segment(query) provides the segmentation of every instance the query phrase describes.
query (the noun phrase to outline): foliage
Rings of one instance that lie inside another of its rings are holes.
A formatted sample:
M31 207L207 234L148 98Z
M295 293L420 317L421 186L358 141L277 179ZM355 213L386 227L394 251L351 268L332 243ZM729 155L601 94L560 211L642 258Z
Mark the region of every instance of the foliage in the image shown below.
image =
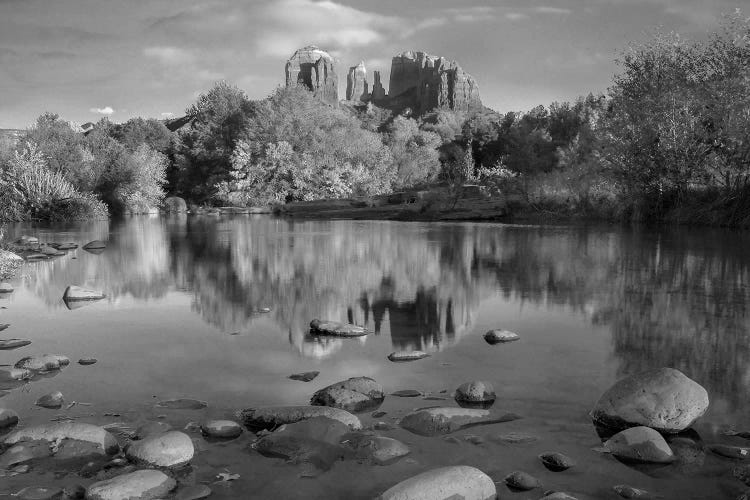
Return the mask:
M162 153L167 153L170 147L172 138L172 134L162 122L152 118L146 119L138 117L129 120L122 124L109 124L108 129L109 135L120 143L130 152L134 152L144 144L153 150ZM106 119L102 119L96 127L102 126Z
M434 132L420 129L418 122L413 119L402 116L398 116L389 127L387 141L392 155L396 178L394 188L403 189L435 180L440 170L439 153L437 149L441 144L440 136Z

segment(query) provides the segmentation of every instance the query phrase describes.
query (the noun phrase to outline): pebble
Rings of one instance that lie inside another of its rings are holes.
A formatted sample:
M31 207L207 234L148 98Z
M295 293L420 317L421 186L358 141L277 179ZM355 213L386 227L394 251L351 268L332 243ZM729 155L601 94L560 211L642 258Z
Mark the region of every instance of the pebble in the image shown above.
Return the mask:
M305 382L310 382L318 376L320 372L318 371L312 371L308 372L304 372L291 375L288 378L293 380Z
M519 335L513 332L506 330L498 329L494 329L489 331L484 334L484 338L487 343L492 344L504 343L514 341L516 341L520 339Z
M400 362L420 360L429 356L426 352L416 350L412 351L399 351L393 352L388 355L388 359L393 362Z
M201 430L203 434L210 437L230 439L231 438L235 438L241 435L242 431L242 427L236 422L228 420L211 420L201 424Z
M560 472L575 466L577 464L571 458L561 453L555 452L546 452L539 455L539 458L547 469L556 472Z
M522 471L515 471L512 472L504 478L505 483L512 488L525 491L531 490L540 487L541 485L540 481L532 475Z
M84 366L91 365L92 365L98 362L99 361L95 358L82 358L78 360L79 364Z
M367 335L369 332L365 329L359 326L332 321L314 319L310 324L310 333L318 335L327 335L339 337L358 337Z
M36 401L36 405L44 408L53 409L58 409L62 407L64 400L63 394L59 391L55 391L53 392L42 396Z
M388 413L384 411L376 411L371 414L371 416L374 418L380 418L386 415Z

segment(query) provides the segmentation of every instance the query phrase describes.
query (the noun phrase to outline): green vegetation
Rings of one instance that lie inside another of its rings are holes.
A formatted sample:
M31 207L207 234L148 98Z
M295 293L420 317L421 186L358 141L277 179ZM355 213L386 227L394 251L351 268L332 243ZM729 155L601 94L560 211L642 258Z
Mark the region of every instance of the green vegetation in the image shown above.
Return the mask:
M592 217L614 220L684 221L745 226L750 222L750 23L739 12L725 18L718 31L703 41L685 41L676 35L657 34L648 42L632 45L619 62L621 69L607 95L590 95L574 101L537 107L525 113L509 112L502 114L486 109L468 114L438 108L422 117L398 116L372 105L331 107L321 103L303 88L279 88L265 100L251 101L242 90L226 82L218 83L187 109L182 124L173 133L159 120L136 118L119 125L102 120L86 135L52 113L43 114L17 145L0 142L0 182L10 194L2 199L4 219L85 217L101 215L100 199L113 214L144 212L158 206L167 192L196 205L259 205L334 198L367 197L405 190L480 184L489 193L511 201L517 215Z

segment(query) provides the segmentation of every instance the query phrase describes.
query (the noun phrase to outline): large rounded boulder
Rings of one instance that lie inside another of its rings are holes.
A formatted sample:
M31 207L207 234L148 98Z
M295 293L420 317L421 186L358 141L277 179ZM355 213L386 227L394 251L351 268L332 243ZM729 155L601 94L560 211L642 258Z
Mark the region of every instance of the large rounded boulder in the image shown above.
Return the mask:
M664 439L661 434L653 429L643 426L639 426L626 429L616 434L604 443L604 448L618 458L628 461L636 462L667 463L674 461L674 455L668 444Z
M595 424L612 429L623 429L636 426L646 426L664 433L678 433L690 427L707 410L709 403L707 391L699 384L688 377L678 370L671 368L662 368L630 376L619 381L602 395L590 415Z
M132 461L153 466L162 467L177 467L185 464L192 460L194 453L194 446L192 441L189 436L182 432L178 431L170 431L165 433L150 436L142 440L131 443L125 451L128 458Z
M355 412L368 411L377 408L382 402L385 396L382 386L373 379L368 377L355 377L328 386L316 392L311 399L311 405L333 407Z
M390 488L379 496L377 500L445 500L452 499L475 500L493 500L497 498L496 486L491 478L481 471L473 467L467 466L448 466L427 471L405 480Z

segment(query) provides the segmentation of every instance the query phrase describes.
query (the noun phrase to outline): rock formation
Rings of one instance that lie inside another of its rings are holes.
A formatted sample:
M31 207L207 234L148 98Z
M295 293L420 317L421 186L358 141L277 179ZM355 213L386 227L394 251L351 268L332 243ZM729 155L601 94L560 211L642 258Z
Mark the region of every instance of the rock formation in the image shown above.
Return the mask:
M285 70L286 80L286 86L303 85L312 91L317 98L326 103L338 107L338 78L336 73L334 59L326 52L315 46L310 45L297 50L291 58L287 61Z
M366 68L363 61L356 66L350 67L347 78L346 100L351 101L359 101L364 102L369 100L369 88L367 80L367 75Z
M467 73L454 61L450 61L442 57L432 56L422 52L415 52L407 51L393 58L390 78L389 97L393 100L398 100L405 104L409 103L414 113L419 115L438 107L444 107L458 111L467 111L481 106L478 86L473 78Z
M386 98L386 92L381 82L381 76L379 71L373 71L373 83L371 95L371 100L376 101L382 100Z

